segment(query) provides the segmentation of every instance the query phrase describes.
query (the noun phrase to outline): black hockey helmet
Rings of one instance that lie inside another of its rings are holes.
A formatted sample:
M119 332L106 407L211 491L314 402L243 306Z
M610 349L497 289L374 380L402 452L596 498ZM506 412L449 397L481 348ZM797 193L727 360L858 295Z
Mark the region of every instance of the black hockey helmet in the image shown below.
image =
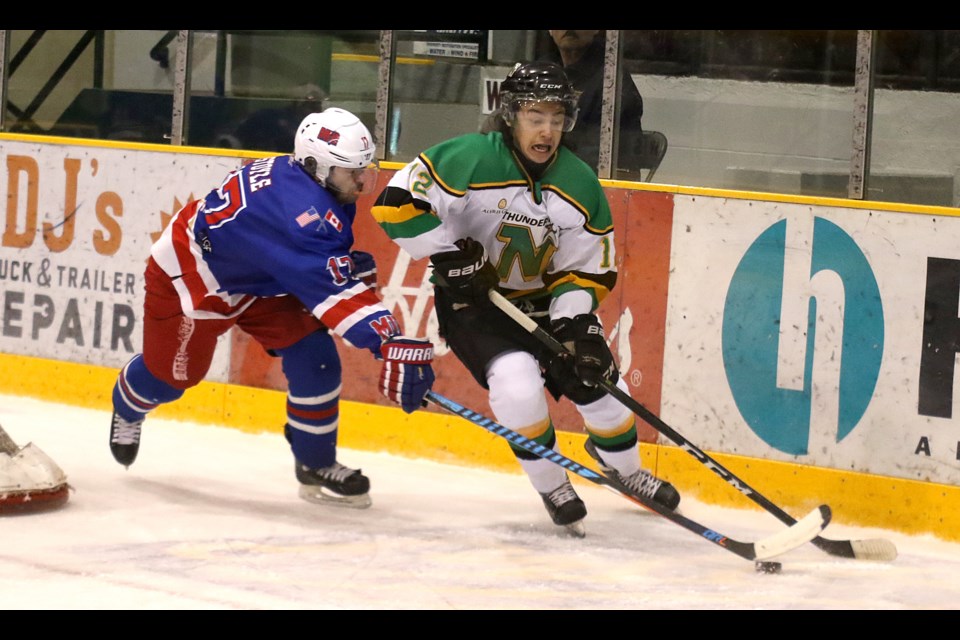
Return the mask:
M500 98L503 116L506 122L512 126L514 119L522 104L526 102L559 102L563 107L565 115L563 131L568 132L574 128L579 112L578 102L581 92L576 90L568 78L562 66L553 62L535 61L536 62L517 63L500 86Z

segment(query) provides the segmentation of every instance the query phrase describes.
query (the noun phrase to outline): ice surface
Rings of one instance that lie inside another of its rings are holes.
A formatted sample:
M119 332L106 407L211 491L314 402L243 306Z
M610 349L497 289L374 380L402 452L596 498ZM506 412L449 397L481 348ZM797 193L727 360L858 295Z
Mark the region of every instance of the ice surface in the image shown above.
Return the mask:
M341 449L340 462L363 470L371 478L373 507L355 510L309 504L299 499L289 447L280 433L248 434L234 429L147 418L138 460L128 470L114 462L108 449L110 413L0 394L0 424L21 447L32 441L63 467L74 490L66 507L56 512L0 518L0 609L909 609L960 609L960 544L881 530L830 524L823 535L833 538L888 538L896 543L900 556L891 564L833 558L810 544L780 557L784 569L780 575L758 574L751 563L598 486L576 479L575 485L588 506L586 539L574 539L552 524L527 477L373 452ZM683 498L682 513L735 539L754 542L783 526L766 512L725 509ZM507 446L505 441L490 434L489 447ZM763 491L763 478L750 478L751 484ZM480 428L464 420L463 430Z

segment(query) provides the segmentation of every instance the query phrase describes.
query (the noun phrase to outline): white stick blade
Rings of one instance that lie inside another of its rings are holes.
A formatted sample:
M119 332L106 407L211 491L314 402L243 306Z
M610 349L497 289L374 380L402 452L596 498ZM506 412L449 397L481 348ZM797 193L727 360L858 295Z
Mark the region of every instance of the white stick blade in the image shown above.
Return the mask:
M856 559L861 560L866 560L890 562L897 558L898 552L896 546L890 541L883 539L870 539L866 540L852 540L851 543Z
M810 541L818 535L829 524L831 512L825 504L813 510L803 518L791 526L781 530L765 539L755 542L754 546L757 560L766 560L781 555Z

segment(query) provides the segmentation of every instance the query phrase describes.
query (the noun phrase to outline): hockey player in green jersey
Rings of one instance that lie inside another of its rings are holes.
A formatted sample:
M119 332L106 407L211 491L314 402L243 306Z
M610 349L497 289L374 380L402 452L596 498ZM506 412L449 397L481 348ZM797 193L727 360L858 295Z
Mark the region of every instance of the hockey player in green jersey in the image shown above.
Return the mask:
M394 242L416 259L429 257L433 270L435 303L440 335L481 386L489 391L489 402L498 422L547 447L556 447L556 436L544 390L572 401L583 418L588 435L586 449L605 470L634 489L672 509L681 499L674 487L641 468L635 415L596 384L604 376L626 392L595 311L617 282L614 230L609 205L595 172L560 142L576 123L578 95L560 66L546 61L517 64L500 86L501 105L481 132L459 136L429 148L394 175L371 209L375 220ZM581 536L586 509L563 468L518 447L510 445L554 522ZM488 299L492 287L574 352L573 357L556 357Z

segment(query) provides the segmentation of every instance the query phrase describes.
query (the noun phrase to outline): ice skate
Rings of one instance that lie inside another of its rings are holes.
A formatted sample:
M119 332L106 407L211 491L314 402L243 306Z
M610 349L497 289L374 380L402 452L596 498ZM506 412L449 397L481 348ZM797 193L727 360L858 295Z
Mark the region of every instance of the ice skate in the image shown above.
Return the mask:
M585 527L583 521L587 513L585 505L576 493L568 477L561 486L551 492L541 494L543 502L553 522L558 525L563 526L573 535L580 538L585 537Z
M680 503L680 495L673 485L668 482L657 478L642 468L629 476L623 476L615 469L609 466L603 461L592 440L588 438L585 444L586 451L592 458L598 462L604 473L618 480L631 489L671 510L675 510Z
M128 467L134 462L138 454L142 425L145 418L132 422L126 420L115 411L112 416L110 436L110 447L112 455L118 463Z
M369 479L358 469L354 470L335 462L329 467L314 469L297 462L295 467L297 480L301 483L298 496L309 502L360 509L370 507L372 503L369 493Z

